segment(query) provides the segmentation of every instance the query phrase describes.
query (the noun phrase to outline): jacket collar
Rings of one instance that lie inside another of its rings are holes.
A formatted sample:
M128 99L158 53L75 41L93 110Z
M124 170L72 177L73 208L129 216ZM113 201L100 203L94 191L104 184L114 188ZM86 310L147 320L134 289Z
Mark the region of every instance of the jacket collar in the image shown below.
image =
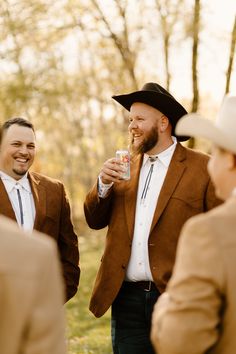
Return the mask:
M176 148L172 157L167 174L160 193L157 204L154 214L150 233L158 221L174 191L186 168L183 162L186 158L186 149L179 143L177 143ZM133 236L136 205L136 204L140 170L143 162L143 157L144 156L140 155L132 159L131 164L131 171L132 179L126 183L125 198L125 211L129 234L131 240Z
M45 188L42 184L39 177L35 173L31 172L28 176L31 187L35 205L36 214L35 216L34 229L38 230L42 229L42 225L44 221L46 213L46 192Z
M34 229L40 230L42 227L46 213L46 191L44 186L40 182L40 180L36 174L29 172L28 177L32 192L34 200L36 213L34 225ZM0 208L0 213L14 220L16 220L15 214L13 209L7 192L3 183L0 178L0 201L1 199Z

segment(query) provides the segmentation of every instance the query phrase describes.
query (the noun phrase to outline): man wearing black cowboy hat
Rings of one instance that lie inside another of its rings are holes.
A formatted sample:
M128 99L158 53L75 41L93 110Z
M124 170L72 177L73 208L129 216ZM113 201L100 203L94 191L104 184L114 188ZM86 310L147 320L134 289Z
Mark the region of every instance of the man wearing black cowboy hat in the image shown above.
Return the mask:
M141 90L128 94L112 97L130 112L129 132L131 139L131 180L122 180L123 167L116 158L111 158L104 163L98 179L86 198L84 207L86 219L90 228L99 229L108 226L105 250L95 284L90 304L90 309L96 317L102 316L112 304L112 339L114 354L150 354L154 353L150 340L151 317L154 304L159 296L165 289L172 272L178 238L181 229L186 220L192 216L210 209L217 205L220 201L216 199L213 188L207 170L208 155L183 147L179 142L189 139L185 136L175 138L175 126L179 119L187 113L183 107L172 95L159 85L155 83L147 83Z

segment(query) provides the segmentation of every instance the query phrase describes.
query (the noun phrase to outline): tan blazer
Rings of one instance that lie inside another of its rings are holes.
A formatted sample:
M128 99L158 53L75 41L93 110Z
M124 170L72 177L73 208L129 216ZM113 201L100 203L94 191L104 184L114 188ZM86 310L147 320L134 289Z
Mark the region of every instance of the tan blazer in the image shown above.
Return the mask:
M66 286L66 300L69 300L76 293L79 281L80 270L78 265L79 261L78 243L77 236L74 231L71 219L71 215L70 208L63 184L59 181L31 171L28 176L30 183L35 203L36 213L34 228L35 229L52 237L57 242ZM15 214L1 178L0 180L0 214L4 215L16 221Z
M213 188L207 170L208 156L186 148L178 143L170 164L157 204L153 219L148 243L151 272L155 283L160 292L164 291L171 274L175 258L176 246L181 228L186 220L192 216L213 208L218 202L215 197ZM98 198L97 182L86 197L84 208L86 219L90 228L99 229L108 226L105 249L91 299L90 310L98 317L104 314L113 302L120 288L125 276L128 263L130 258L135 216L136 200L140 168L143 159L139 157L131 162L131 180L114 186L109 196L104 199Z
M167 287L167 293L160 297L155 307L153 317L152 340L159 354L201 354L205 353L218 354L231 354L236 353L236 338L235 334L236 324L236 278L235 274L236 266L236 197L232 197L224 204L205 214L193 218L186 223L181 234L177 251L177 257L173 275Z
M62 284L62 278L59 265L57 252L54 241L43 235L35 232L34 237L25 236L15 223L9 219L1 216L0 219L0 352L3 354L63 354L66 352L65 343L65 328L63 308L64 292Z

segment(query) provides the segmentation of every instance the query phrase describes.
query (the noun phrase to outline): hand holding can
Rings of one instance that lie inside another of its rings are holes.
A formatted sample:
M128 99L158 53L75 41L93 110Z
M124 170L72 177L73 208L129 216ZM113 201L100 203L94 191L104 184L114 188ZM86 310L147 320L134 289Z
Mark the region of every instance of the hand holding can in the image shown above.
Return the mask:
M131 179L130 178L130 155L128 150L120 150L116 151L116 158L120 161L122 162L122 166L125 170L122 175L122 179L127 180Z

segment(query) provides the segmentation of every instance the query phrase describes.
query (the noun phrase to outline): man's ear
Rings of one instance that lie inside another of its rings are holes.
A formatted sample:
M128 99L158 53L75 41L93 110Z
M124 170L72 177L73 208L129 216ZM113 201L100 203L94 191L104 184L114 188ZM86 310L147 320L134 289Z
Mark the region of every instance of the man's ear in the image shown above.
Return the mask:
M159 126L160 130L162 133L165 132L169 125L170 125L169 120L165 115L162 115L161 119L160 120L160 124Z
M228 170L230 170L235 169L236 165L236 155L233 154L233 153L226 151L225 154L225 163Z

